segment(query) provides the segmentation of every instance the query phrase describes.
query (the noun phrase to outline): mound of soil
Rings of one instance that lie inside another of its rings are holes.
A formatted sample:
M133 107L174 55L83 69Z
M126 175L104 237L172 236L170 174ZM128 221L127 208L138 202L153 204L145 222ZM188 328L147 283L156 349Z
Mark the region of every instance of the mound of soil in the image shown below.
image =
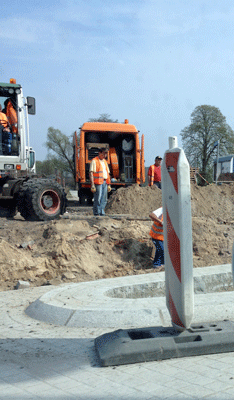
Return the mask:
M133 185L126 188L121 188L116 191L109 199L108 203L106 207L106 211L107 215L114 214L130 214L140 218L148 218L149 214L154 210L162 206L162 191L155 186L151 187L147 186L145 187L141 187L138 185Z
M152 253L153 247L149 232L151 225L149 214L162 205L161 190L156 187L141 187L134 185L124 189L120 189L110 197L106 208L107 216L98 218L92 216L92 208L69 208L67 213L59 220L48 222L25 222L19 214L11 221L0 217L0 290L13 289L19 280L29 281L31 286L35 286L65 282L77 282L119 276L156 272L152 267ZM221 264L231 263L231 253L234 240L234 183L219 185L212 185L205 187L191 186L193 237L193 255L194 267L202 267Z

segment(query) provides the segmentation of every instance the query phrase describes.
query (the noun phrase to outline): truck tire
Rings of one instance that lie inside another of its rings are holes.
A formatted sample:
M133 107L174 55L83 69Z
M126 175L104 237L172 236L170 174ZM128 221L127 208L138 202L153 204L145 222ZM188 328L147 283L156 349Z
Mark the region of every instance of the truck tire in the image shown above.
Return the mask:
M63 188L56 182L51 180L45 179L33 179L25 182L20 189L18 197L18 210L23 218L27 220L36 221L47 221L59 218L59 215L64 213L66 209L67 202L65 193Z
M0 203L0 217L4 217L8 219L13 219L17 212L17 205L15 201L13 200L1 200Z

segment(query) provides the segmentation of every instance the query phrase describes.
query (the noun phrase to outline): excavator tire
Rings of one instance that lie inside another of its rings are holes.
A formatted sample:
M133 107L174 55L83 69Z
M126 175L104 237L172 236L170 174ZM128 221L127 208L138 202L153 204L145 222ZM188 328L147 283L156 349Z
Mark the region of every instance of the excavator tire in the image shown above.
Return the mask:
M51 180L45 179L32 179L24 182L20 189L18 196L18 210L23 218L30 221L47 221L55 219L65 212L67 203L66 195L63 188L56 182Z

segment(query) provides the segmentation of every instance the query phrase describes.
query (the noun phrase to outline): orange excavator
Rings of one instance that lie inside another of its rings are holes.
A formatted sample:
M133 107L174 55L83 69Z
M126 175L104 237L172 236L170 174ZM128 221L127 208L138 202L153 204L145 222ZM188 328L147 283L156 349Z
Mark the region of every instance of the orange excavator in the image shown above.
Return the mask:
M144 147L144 135L141 136L141 148L140 145L139 132L134 125L129 124L127 119L124 123L102 122L87 122L82 125L79 135L75 131L73 144L74 146L74 157L76 173L76 181L78 189L78 196L81 205L92 204L92 193L90 189L89 170L91 160L98 155L99 148L106 148L108 151L108 157L107 161L110 169L112 191L116 190L120 187L126 187L135 184L141 184L145 182Z

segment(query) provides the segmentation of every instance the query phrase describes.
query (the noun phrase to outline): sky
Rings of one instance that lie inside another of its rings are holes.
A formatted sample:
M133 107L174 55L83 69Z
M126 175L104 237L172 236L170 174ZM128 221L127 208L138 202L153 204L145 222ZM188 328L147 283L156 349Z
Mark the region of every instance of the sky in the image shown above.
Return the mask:
M163 156L168 147L168 137L177 135L179 144L182 148L180 131L190 124L191 114L197 106L206 104L219 108L230 126L234 129L233 101L234 97L234 4L232 0L145 0L65 0L15 1L8 2L4 0L1 4L0 29L0 82L8 82L11 77L22 85L24 95L36 97L36 116L29 116L30 130L30 144L36 152L37 160L44 160L48 154L45 145L48 127L58 129L68 136L91 118L96 118L105 113L122 123L126 118L145 136L145 165L149 166L157 155Z

